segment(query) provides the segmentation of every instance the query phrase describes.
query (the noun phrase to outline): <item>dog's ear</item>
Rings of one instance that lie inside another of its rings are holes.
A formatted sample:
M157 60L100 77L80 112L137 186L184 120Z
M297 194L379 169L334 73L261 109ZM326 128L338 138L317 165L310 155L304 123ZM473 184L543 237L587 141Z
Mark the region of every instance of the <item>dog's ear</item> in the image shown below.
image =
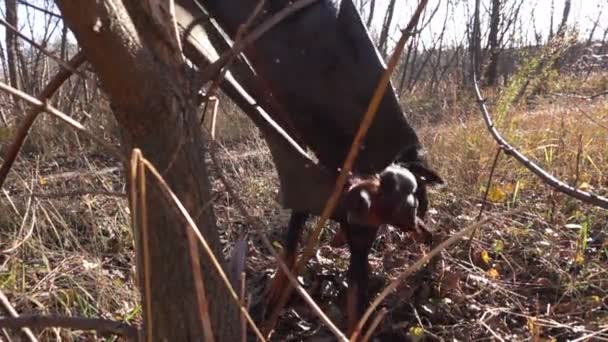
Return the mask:
M444 185L445 181L433 170L426 166L420 162L408 163L407 168L417 177L423 179L427 185Z

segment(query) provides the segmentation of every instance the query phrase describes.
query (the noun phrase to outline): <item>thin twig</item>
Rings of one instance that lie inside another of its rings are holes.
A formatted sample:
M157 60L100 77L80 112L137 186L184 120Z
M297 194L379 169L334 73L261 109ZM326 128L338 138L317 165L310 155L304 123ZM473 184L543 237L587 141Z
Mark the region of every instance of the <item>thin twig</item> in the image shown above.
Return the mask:
M502 150L501 148L498 148L495 155L488 178L486 185L486 188L482 200L481 204L480 211L477 217L477 220L481 219L483 212L485 208L485 204L487 203L487 199L492 183L492 181L495 169ZM473 236L474 234L476 232L473 232ZM471 238L472 240L472 235Z
M298 282L296 277L282 259L280 255L264 233L266 230L262 222L258 219L249 214L242 200L234 190L222 172L218 172L217 174L229 195L234 200L237 209L245 218L248 224L254 227L254 231L258 236L264 245L271 253L277 262L280 269L287 277L291 285L295 287L296 291L311 308L314 312L336 337L340 341L349 341L346 337L318 306L302 286ZM220 165L216 155L216 149L217 143L212 141L210 145L210 153L211 159L218 170L220 169Z
M126 198L127 194L123 192L118 192L99 190L90 190L83 189L79 190L61 192L46 193L34 192L29 195L36 198L49 199L59 199L65 197L71 197L88 195L99 196L106 196L113 197Z
M232 298L248 321L257 336L263 341L266 341L247 311L244 307L240 305L240 299L231 284L222 267L210 247L193 220L178 198L168 185L155 167L147 160L143 157L141 157L141 161L155 178L158 182L163 193L175 205L177 210L186 221L188 225L194 232L201 243L205 252L208 256L212 264L222 279Z
M428 262L442 251L460 240L472 231L492 220L492 218L485 218L460 231L441 243L430 252L419 259L412 265L403 272L395 279L375 298L357 324L356 328L351 336L350 341L356 341L357 338L362 328L375 309L384 299L387 296L399 286L408 276L417 271L425 264Z
M61 19L63 17L59 14L55 13L43 8L30 3L28 1L22 0L17 0L19 3L27 7L29 7L44 13L50 16Z
M4 161L0 169L0 188L4 184L6 177L16 158L26 138L33 123L43 108L39 106L30 108L30 109L22 119L15 136L4 157ZM71 70L61 69L45 87L37 97L42 101L47 101L55 92L72 74ZM78 68L85 60L84 54L79 52L67 63L74 69Z
M486 185L486 188L481 203L480 211L476 219L478 222L481 218L487 202L487 198L492 184L493 175L499 159L502 149L498 148L495 155L491 168ZM467 247L469 260L473 265L472 258L472 243L475 236L478 230L473 230L470 235L468 240Z
M410 37L417 24L419 18L428 1L429 0L421 0L407 27L402 32L402 34L389 60L387 67L374 91L372 98L352 143L348 154L335 185L332 193L328 199L319 220L310 235L301 257L296 264L294 271L295 275L300 274L304 266L313 254L313 250L317 244L325 223L332 213L337 205L343 189L366 134L373 121L386 89L389 85L392 72L395 68L407 41ZM280 312L286 303L293 288L288 285L284 290L280 298L272 312L265 327L265 333L267 334L275 327Z
M605 91L589 96L588 99L591 100L595 99L595 98L603 96L608 95L608 90L606 91Z
M0 328L7 328L18 329L26 327L38 329L53 328L62 328L76 330L90 330L95 331L101 335L111 334L121 336L130 341L137 341L137 328L128 324L110 320L98 318L72 317L58 316L23 315L18 317L6 317L0 318Z
M240 41L236 42L231 49L225 52L213 63L203 70L196 82L194 82L195 89L199 89L207 82L216 76L226 64L229 61L236 55L240 54L245 48L260 37L269 30L291 15L304 8L314 3L319 0L299 0L286 7L268 19Z
M508 143L500 134L493 123L480 90L476 74L473 74L473 80L476 97L487 128L499 146L507 155L512 156L529 170L539 177L542 181L558 191L575 198L583 202L606 209L608 209L608 198L572 187L566 183L558 179L540 167Z
M28 37L23 34L16 28L2 18L0 18L0 24L4 25L7 30L11 31L34 47L39 50L45 55L52 59L56 62L61 66L78 75L86 79L88 77L83 73L78 71L71 65L60 58L49 52L42 46Z
M28 240L31 236L34 230L35 225L36 221L36 213L35 209L32 209L32 212L30 222L31 222L30 227L25 235L21 238L9 248L4 250L2 250L2 254L7 255L12 252L16 250ZM25 223L27 216L27 211L26 214L23 219L23 221L22 228ZM29 200L28 202L28 207L29 205Z
M379 324L387 313L389 311L385 308L382 308L375 317L362 339L361 342L367 342Z
M203 121L207 108L207 104L212 96L215 96L220 83L224 78L226 73L236 59L240 52L236 53L234 47L228 51L232 52L229 57L221 67L217 77L213 81L206 94L208 99L203 114ZM265 4L265 0L259 0L253 11L243 24L238 28L233 46L237 46L241 45L244 35L249 29L254 20L259 16ZM211 129L212 139L214 138L214 124L215 120L212 120L212 131ZM215 109L213 113L213 118L215 118L217 111L217 103L216 101Z
M0 288L0 302L5 309L12 318L19 318L20 316L16 310L12 305L8 299L8 298ZM22 326L24 327L20 327L24 335L32 342L38 342L38 340L31 330L26 326ZM4 326L0 322L0 328Z
M576 187L579 181L580 173L580 162L583 148L582 143L582 134L579 134L578 145L577 153L576 155L575 176L572 186Z
M604 334L608 332L608 327L606 327L604 328L594 332L589 333L571 341L572 342L578 342L587 341L596 336Z
M100 145L122 161L126 160L125 158L119 149L87 130L82 124L49 104L31 96L0 81L0 89L5 91L13 95L16 95L35 106L38 112L43 111L47 112L58 118ZM4 180L1 177L0 182Z
M608 126L600 122L584 110L578 105L575 102L574 105L581 114L594 123L598 126L604 129L604 130L608 130Z

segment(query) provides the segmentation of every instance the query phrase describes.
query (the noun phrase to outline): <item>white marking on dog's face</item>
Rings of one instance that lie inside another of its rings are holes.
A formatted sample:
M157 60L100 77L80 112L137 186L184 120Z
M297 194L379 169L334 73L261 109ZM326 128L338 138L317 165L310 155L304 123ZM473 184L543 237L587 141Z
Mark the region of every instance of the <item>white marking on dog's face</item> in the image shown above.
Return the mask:
M381 187L384 193L394 196L396 195L405 196L416 192L418 184L417 183L416 178L412 172L406 168L395 164L391 164L386 169L382 171L380 175Z

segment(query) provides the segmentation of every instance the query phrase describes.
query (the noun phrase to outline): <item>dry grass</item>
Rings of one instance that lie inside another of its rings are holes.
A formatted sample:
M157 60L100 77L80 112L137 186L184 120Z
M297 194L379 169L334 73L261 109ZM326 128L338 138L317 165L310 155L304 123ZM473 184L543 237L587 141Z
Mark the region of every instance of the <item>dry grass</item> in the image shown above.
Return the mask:
M411 279L386 301L387 315L375 334L381 340L453 339L558 340L574 339L608 327L608 214L552 191L512 159L502 156L496 168L487 213L500 217L477 234L469 250L466 242L446 252L440 261ZM141 310L133 278L134 260L126 199L95 194L46 198L29 196L31 192L59 194L82 189L123 193L125 185L118 161L107 158L88 143L70 139L74 134L44 124L37 132L30 151L19 160L0 196L0 286L20 312L96 316L138 323ZM608 98L600 96L592 101L563 95L540 97L512 109L499 126L505 137L550 172L579 187L608 196ZM448 181L448 187L432 191L428 221L439 239L475 220L496 148L472 102L446 87L443 91L452 91L449 99L428 107L439 111L435 124L419 122L419 132L429 150L430 161ZM224 140L219 172L226 172L248 204L249 213L264 220L271 240L281 242L289 213L275 202L278 182L267 147L249 123L228 107L223 108L231 117L220 114L218 133ZM328 316L342 324L348 249L322 246L300 279ZM423 248L413 245L409 237L388 228L376 242L371 260L374 274L370 288L375 292L419 257ZM330 336L302 302L294 296L274 336L276 340L317 340ZM218 181L214 181L215 207L225 252L229 255L233 242L250 229ZM258 311L264 288L277 265L257 240L250 238L247 270L254 314ZM591 75L588 80L560 78L550 93L590 95L605 87L605 75ZM41 335L42 340L104 340L91 334L46 330ZM110 127L113 121L107 117L89 122L91 128ZM414 94L408 103L422 105L429 94ZM521 211L507 218L500 215L515 206ZM607 331L594 337L608 339ZM321 241L329 241L331 228Z

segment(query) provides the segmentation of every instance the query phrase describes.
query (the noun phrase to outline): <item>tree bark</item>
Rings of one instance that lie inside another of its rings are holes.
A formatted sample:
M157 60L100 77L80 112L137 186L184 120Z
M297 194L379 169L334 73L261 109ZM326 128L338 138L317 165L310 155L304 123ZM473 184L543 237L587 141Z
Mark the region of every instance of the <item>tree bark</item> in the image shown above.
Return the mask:
M209 179L203 156L205 152L196 118L195 91L189 84L181 57L163 35L163 30L145 10L145 3L114 0L99 1L58 0L57 4L67 25L75 35L87 58L96 70L104 90L110 98L112 109L122 129L122 140L126 156L133 147L141 148L145 158L154 164L192 216L220 262L224 260L212 210L208 209L198 216L201 207L211 200ZM175 212L153 179L149 176L146 181L148 236L151 270L151 298L143 300L144 324L150 329L153 340L180 341L203 340L203 329L197 305L197 298L186 233L187 225ZM236 341L240 335L239 311L228 301L229 295L206 255L200 254L201 268L209 306L215 341ZM151 318L147 315L150 308ZM151 308L146 306L149 300Z

